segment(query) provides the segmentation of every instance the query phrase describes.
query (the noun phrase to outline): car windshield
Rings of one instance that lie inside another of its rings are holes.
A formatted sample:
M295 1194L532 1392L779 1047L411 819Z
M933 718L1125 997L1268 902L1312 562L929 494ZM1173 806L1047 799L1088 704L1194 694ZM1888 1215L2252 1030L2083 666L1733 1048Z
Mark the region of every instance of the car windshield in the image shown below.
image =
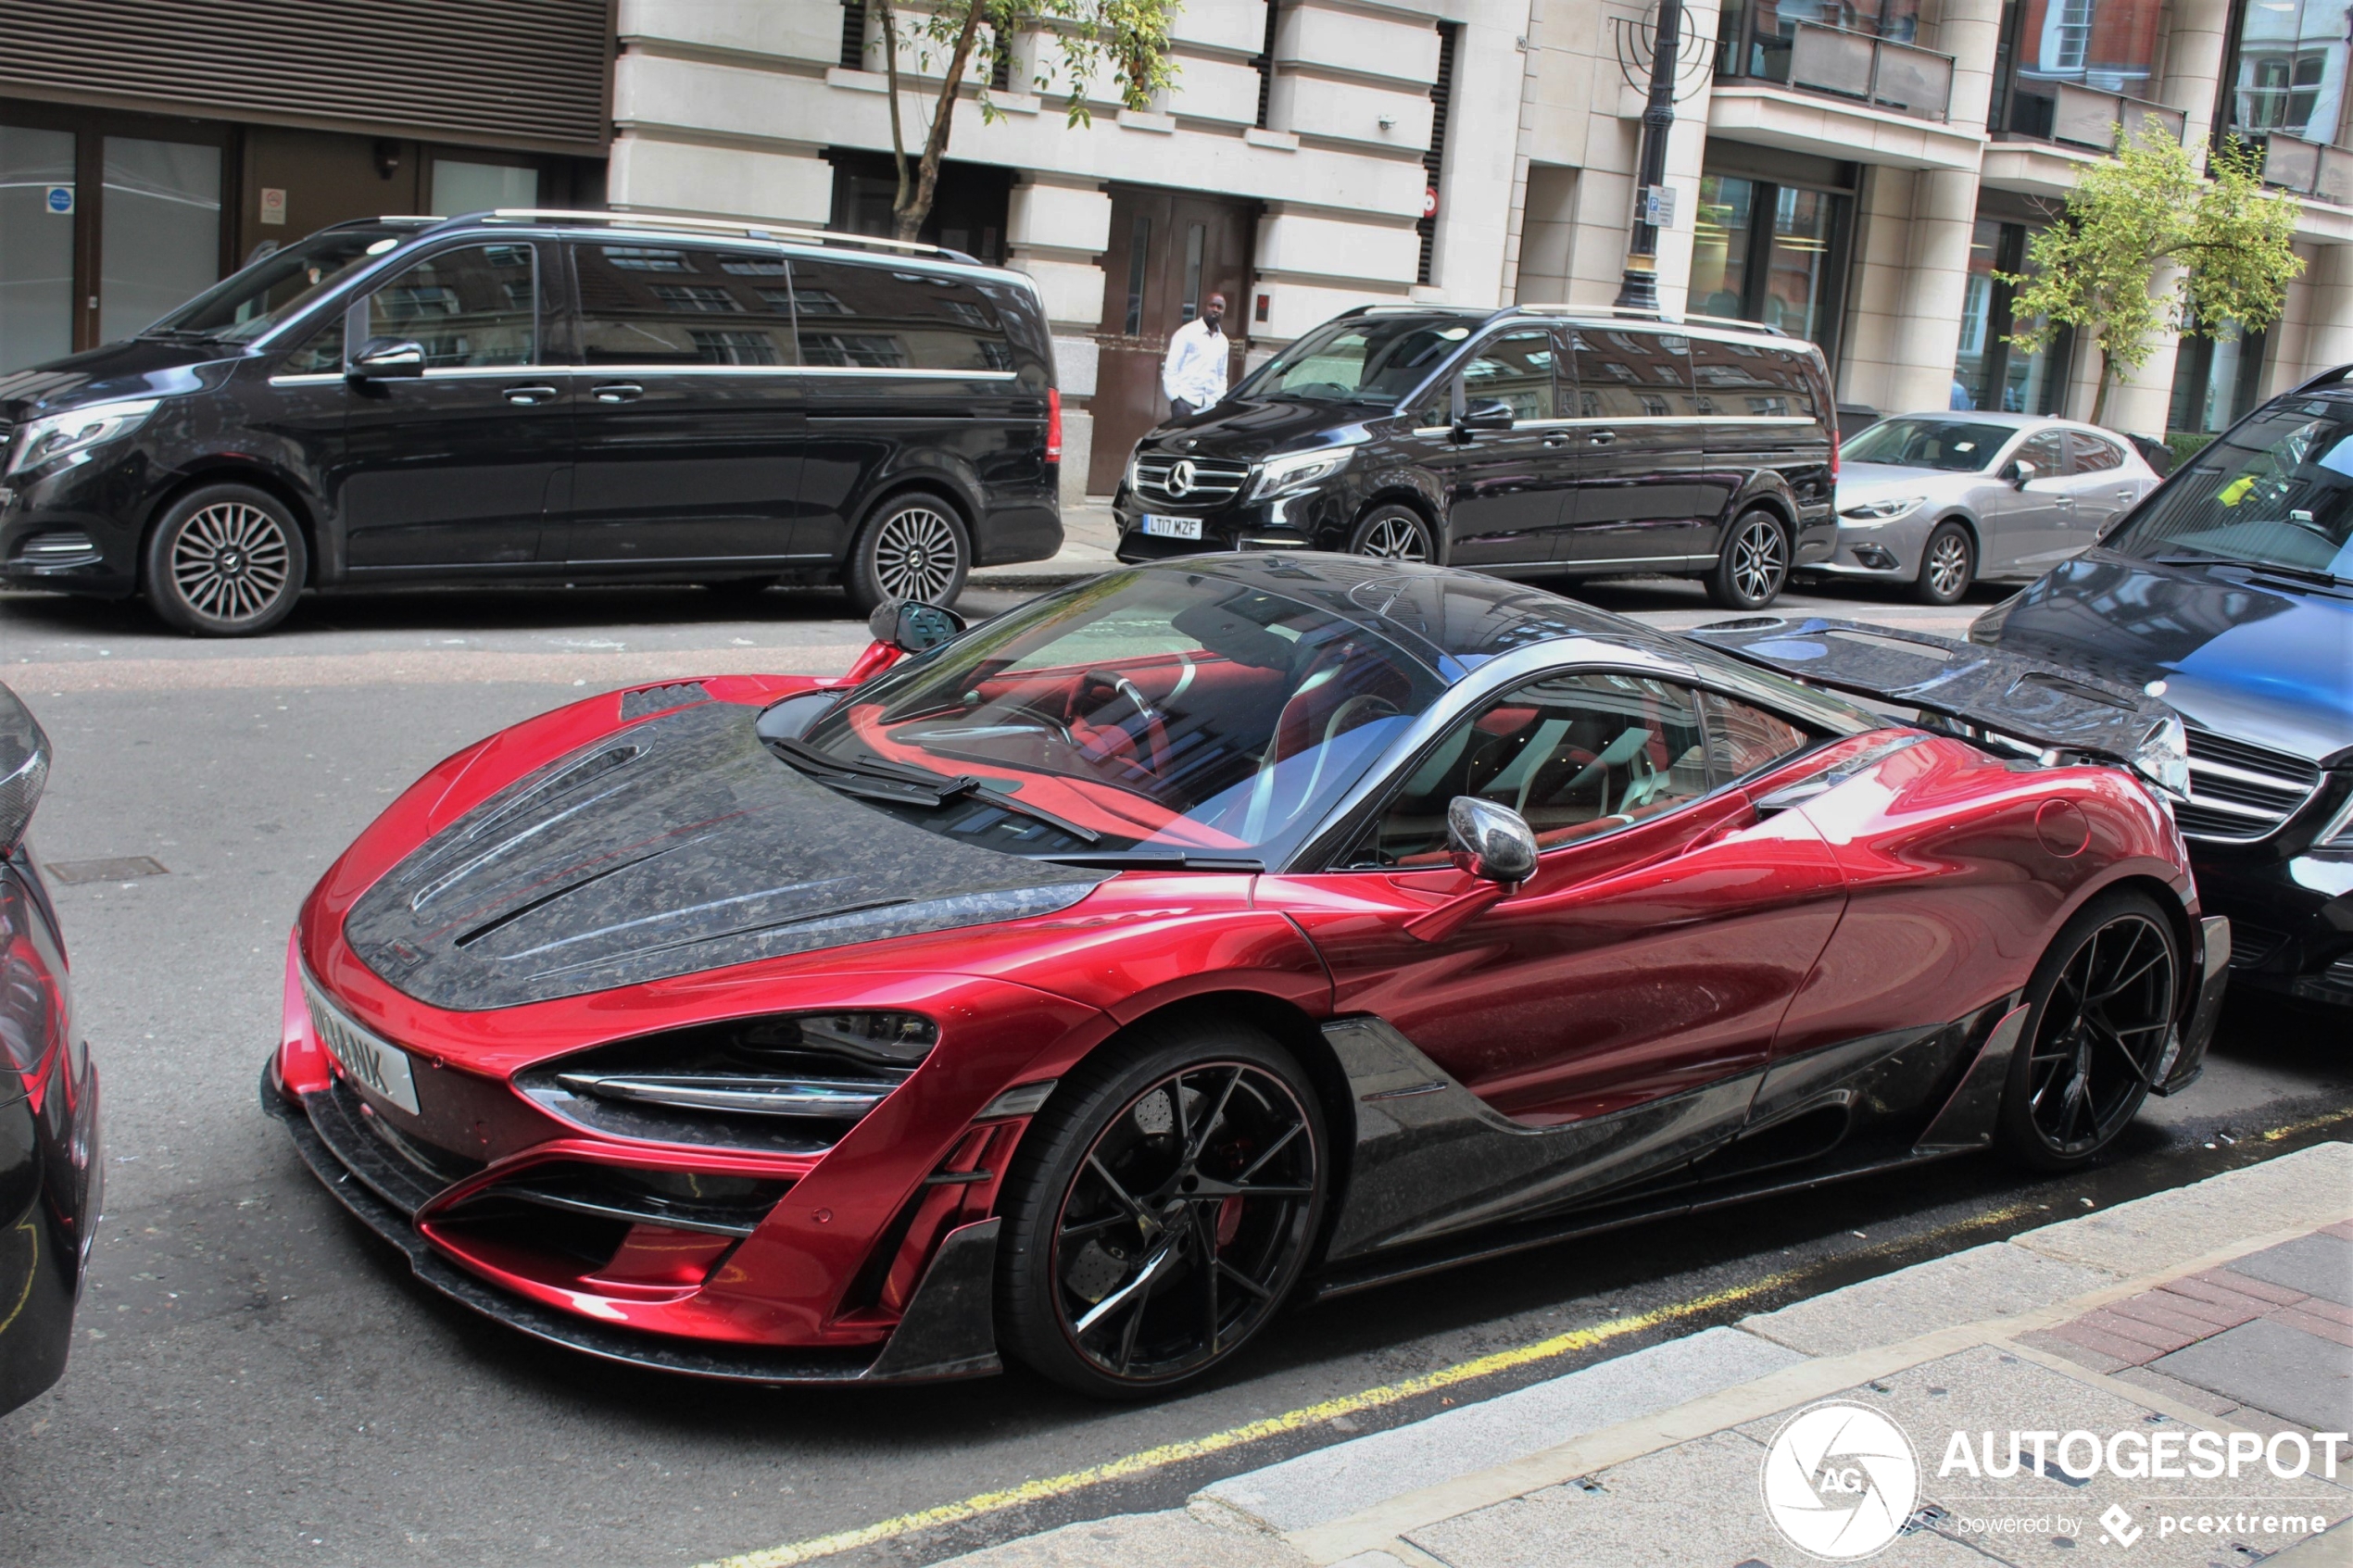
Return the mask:
M1438 674L1388 639L1306 602L1210 576L1167 571L1116 572L1044 597L879 676L815 724L786 760L950 837L1018 853L1106 860L1176 859L1276 865L1316 827L1331 805L1446 688ZM938 797L894 801L892 779L937 778ZM875 782L826 773L829 760Z
M1470 325L1452 318L1394 318L1378 316L1351 319L1321 328L1284 350L1237 387L1236 396L1289 398L1302 401L1393 405L1416 389L1470 333Z
M1950 420L1905 418L1881 420L1843 444L1842 457L1846 461L1960 471L1985 470L2015 430L2006 425Z
M376 225L360 225L324 231L259 257L155 323L139 335L184 335L234 342L251 342L301 310L317 295L394 245L413 230Z
M2281 569L2353 583L2353 409L2330 400L2308 399L2265 410L2197 453L2185 470L2155 497L2149 508L2107 542L2108 547L2137 558L2210 558Z

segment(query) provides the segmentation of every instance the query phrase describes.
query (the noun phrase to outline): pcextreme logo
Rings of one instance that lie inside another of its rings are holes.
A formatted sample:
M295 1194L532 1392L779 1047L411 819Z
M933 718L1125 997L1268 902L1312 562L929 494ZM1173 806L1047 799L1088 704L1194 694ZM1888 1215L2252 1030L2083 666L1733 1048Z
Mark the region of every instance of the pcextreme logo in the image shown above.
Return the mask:
M1761 1474L1765 1510L1778 1530L1796 1548L1817 1558L1838 1562L1873 1555L1893 1541L1914 1511L1919 1488L1919 1466L1908 1438L1885 1414L1860 1405L1831 1401L1798 1412L1780 1428L1768 1448Z

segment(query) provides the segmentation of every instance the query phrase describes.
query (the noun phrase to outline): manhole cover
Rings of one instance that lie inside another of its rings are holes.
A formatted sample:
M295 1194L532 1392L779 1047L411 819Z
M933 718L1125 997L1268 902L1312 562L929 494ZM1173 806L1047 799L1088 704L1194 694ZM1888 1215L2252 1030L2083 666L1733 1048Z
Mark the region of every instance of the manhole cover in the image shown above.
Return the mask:
M150 857L135 857L43 862L42 870L52 880L69 884L125 881L170 874L167 867Z

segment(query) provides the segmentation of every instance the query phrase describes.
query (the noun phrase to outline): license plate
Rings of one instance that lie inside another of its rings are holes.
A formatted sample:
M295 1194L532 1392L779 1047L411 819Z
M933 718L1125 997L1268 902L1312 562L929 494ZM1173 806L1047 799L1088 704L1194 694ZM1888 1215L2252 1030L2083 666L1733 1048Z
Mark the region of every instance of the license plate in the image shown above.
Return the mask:
M408 1053L372 1035L344 1017L314 986L305 985L313 1026L321 1044L354 1083L413 1115L422 1113Z
M1200 541L1203 535L1202 519L1146 513L1142 521L1142 532L1148 535L1194 541Z

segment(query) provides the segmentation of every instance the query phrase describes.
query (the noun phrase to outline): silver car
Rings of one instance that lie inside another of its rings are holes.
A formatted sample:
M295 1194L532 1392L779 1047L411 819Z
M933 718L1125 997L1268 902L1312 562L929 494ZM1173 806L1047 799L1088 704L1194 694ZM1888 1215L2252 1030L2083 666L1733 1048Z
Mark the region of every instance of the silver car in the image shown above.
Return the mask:
M1895 583L1924 603L1952 604L1978 579L2031 579L2095 543L2111 521L2155 487L2159 478L2128 441L2108 431L2070 420L1995 411L1895 415L1873 424L1844 444L1836 488L1837 540L1830 558L1806 567L1806 572Z

